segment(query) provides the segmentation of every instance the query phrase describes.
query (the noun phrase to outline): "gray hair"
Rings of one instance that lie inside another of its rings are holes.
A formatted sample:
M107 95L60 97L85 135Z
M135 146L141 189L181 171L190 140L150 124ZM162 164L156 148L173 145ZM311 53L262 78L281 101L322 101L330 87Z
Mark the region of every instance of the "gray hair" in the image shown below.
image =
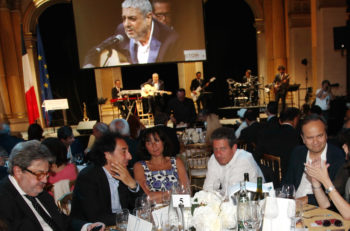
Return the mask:
M122 4L122 8L137 8L142 12L145 17L147 14L152 12L152 7L151 3L147 0L125 0Z
M99 122L95 124L94 127L94 128L103 134L109 131L108 125L102 122Z
M124 119L114 119L109 125L109 129L111 132L115 132L118 133L123 136L130 136L130 128L128 122Z
M13 167L16 166L20 167L21 169L25 169L29 167L32 163L33 161L38 160L44 160L50 162L48 163L52 163L55 161L55 157L52 155L47 147L36 140L29 140L31 141L22 142L18 143L12 150L9 158L8 169L9 174L13 175Z
M225 127L221 127L216 129L215 129L211 135L211 137L210 137L212 142L215 140L227 139L230 147L232 148L235 143L236 145L237 141L235 135L235 131L233 128Z

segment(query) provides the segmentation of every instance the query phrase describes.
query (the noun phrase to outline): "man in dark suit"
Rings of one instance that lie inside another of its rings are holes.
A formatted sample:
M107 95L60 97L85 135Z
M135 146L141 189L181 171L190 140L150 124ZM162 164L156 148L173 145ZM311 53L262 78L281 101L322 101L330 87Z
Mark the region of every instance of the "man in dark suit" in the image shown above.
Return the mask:
M205 83L203 79L201 77L201 72L197 72L196 74L196 78L194 78L191 82L190 89L192 93L196 98L197 96L197 100L195 100L195 101L197 105L197 109L198 113L203 109L208 107L207 106L206 103L204 99L204 95L202 93L204 89L205 86L206 88L209 84L209 82ZM198 93L198 89L202 89L199 91ZM202 107L201 105L202 103Z
M9 160L9 176L4 178L0 183L0 220L6 223L10 230L52 230L56 231L75 230L89 230L98 225L103 225L99 230L104 230L104 225L100 222L92 224L86 224L81 220L71 219L59 211L54 201L53 197L43 190L47 182L47 178L49 174L49 162L55 161L47 147L36 140L19 143L12 150Z
M278 66L278 71L279 73L275 75L274 84L275 96L275 100L278 104L280 99L281 99L282 103L282 110L281 110L282 112L285 108L286 103L285 103L289 85L290 77L286 72L286 68L282 65Z
M147 98L148 104L148 113L154 113L157 111L162 111L164 106L164 104L163 93L157 93L157 91L164 91L164 81L160 80L159 77L158 73L152 73L152 78L148 79L148 81L142 84L141 83L142 96Z
M280 117L281 126L273 126L264 128L259 136L256 148L256 154L260 159L263 154L268 154L278 156L281 158L281 163L282 177L284 176L287 170L289 157L291 152L293 148L299 145L299 134L296 128L299 120L300 114L300 110L292 107L293 108L288 108L283 112L281 112Z
M119 93L124 89L121 86L121 82L118 78L116 81L115 79L115 85L112 89L111 93L112 97L112 99L116 99L124 97ZM126 118L128 112L127 107L124 102L123 100L119 101L116 101L112 104L115 106L117 106L121 113L123 118Z
M280 125L279 120L277 116L278 112L278 103L275 101L270 101L267 106L266 109L266 113L267 117L266 124L264 124L264 128L268 128L266 129L273 128L278 128Z
M184 60L184 51L179 42L179 35L173 30L171 28L152 18L152 4L147 0L140 0L136 1L126 0L122 4L122 13L123 23L119 24L114 35L108 38L100 44L89 51L85 59L83 67L91 67L100 66L99 63L103 63L105 67L110 63L116 65L115 62L109 60L110 56L105 60L100 61L100 53L96 52L96 48L102 47L116 50L125 56L130 64L139 64L161 62L171 62ZM116 35L122 37L122 39L115 39Z
M239 140L247 144L247 151L253 154L254 157L257 162L258 164L259 162L256 158L256 156L254 156L256 143L257 143L258 135L261 129L261 125L257 120L257 112L253 110L249 109L245 114L245 119L248 126L242 130L240 135Z
M301 125L302 131L302 138L305 145L298 146L292 151L287 172L282 182L284 184L294 184L296 191L296 197L304 203L318 205L314 195L314 190L318 190L318 188L313 188L310 178L306 176L304 163L315 161L326 160L329 165L328 170L329 177L333 181L338 171L344 163L345 159L345 154L341 149L327 142L326 125L324 118L316 114L311 114L304 119Z
M135 199L143 193L138 184L130 174L127 168L128 163L132 157L128 150L128 146L123 137L115 133L107 133L97 140L92 148L89 158L92 163L81 171L78 176L73 193L72 207L71 216L77 219L86 220L91 222L99 220L108 225L115 225L116 219L116 212L122 208L126 208L132 211L135 203Z

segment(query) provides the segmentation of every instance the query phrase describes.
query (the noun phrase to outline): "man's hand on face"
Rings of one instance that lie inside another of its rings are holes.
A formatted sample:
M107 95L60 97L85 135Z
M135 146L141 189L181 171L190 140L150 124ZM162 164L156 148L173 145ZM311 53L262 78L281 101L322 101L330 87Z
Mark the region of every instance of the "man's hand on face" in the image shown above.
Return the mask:
M134 179L130 174L126 166L121 165L123 164L117 163L116 162L111 164L111 168L112 176L116 179L121 181L130 188L132 189L136 188L137 185L135 180Z

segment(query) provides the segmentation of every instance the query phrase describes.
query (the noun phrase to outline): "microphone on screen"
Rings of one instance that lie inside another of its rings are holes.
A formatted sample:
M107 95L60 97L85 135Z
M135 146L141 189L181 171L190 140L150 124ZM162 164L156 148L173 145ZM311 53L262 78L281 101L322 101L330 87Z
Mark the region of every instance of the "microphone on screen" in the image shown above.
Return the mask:
M124 41L124 37L122 35L118 34L116 35L114 35L110 37L97 46L95 49L97 52L101 52L103 50L116 43L120 43Z

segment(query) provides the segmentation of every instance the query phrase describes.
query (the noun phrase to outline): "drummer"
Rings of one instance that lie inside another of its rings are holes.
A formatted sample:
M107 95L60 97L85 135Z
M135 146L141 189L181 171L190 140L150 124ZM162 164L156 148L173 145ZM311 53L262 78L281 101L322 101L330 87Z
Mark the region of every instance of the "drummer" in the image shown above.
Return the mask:
M251 73L252 71L249 69L247 69L244 76L243 77L243 83L247 89L247 92L250 103L255 104L257 104L257 100L258 94L256 86L257 86L257 80L258 80L256 76L252 76Z

